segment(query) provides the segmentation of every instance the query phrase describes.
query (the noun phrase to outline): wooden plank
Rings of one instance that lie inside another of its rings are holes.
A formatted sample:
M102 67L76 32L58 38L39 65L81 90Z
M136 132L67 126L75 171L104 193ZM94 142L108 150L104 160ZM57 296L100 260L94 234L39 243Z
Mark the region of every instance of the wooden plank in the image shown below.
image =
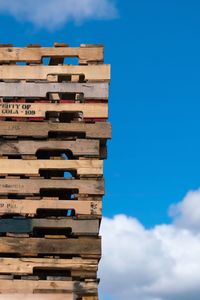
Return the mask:
M103 175L103 161L99 160L43 160L32 160L12 159L0 159L0 174L29 174L38 175L40 170L61 170L65 171L70 170L75 170L77 173L77 175Z
M33 233L34 229L54 229L52 230L59 229L66 229L64 230L70 229L70 235L98 235L99 231L99 220L97 219L86 220L82 219L78 220L78 219L65 218L49 219L48 218L44 219L16 218L2 219L0 217L0 233L7 233L5 232L14 233L29 233L27 234ZM1 210L1 200L0 202L0 212ZM102 204L98 203L96 204L99 206ZM2 272L1 267L0 272ZM87 206L84 203L83 205Z
M73 255L86 256L92 258L100 258L101 254L101 239L96 237L72 238L61 239L59 238L34 238L26 237L28 238L6 237L0 237L0 253L3 254L9 253L10 255L15 254L22 256L31 256L46 255L47 253L50 255Z
M57 58L62 57L79 57L79 63L103 62L104 53L102 52L104 51L103 47L97 45L93 45L92 47L85 45L81 45L83 46L75 48L69 47L51 47L29 48L25 48L5 47L0 49L0 63L7 62L19 62L17 61L26 62L37 63L41 62L43 57L53 57Z
M45 210L49 209L54 210L75 210L75 215L90 215L101 216L102 208L102 202L100 201L91 201L61 200L22 200L4 199L0 199L0 215L11 214L18 214L22 215L31 214L36 215L38 210L41 209Z
M49 75L84 75L85 81L102 81L109 82L110 78L110 65L100 65L78 66L63 65L59 66L41 66L35 65L31 66L9 65L0 65L0 79L3 80L47 80Z
M71 180L66 178L57 180L55 179L22 179L0 178L0 195L13 194L26 194L24 195L39 194L43 190L63 189L64 190L77 190L78 194L99 195L104 195L104 183L103 179L94 180L90 179L86 180L76 179ZM12 164L12 159L11 162Z
M98 264L98 260L96 259L88 259L76 258L68 259L64 259L36 258L9 258L5 257L7 258L0 258L0 272L3 273L8 274L12 273L20 275L25 274L33 274L34 268L51 269L67 270L74 271L79 271L84 269L86 271L91 271L96 272L97 270Z
M28 97L35 98L46 98L48 95L48 93L74 93L83 94L84 99L108 99L108 83L78 83L74 82L74 83L70 82L60 83L42 82L26 83L22 82L16 83L10 83L0 82L0 97L23 97L30 98Z
M100 155L99 142L98 140L84 139L77 139L73 141L53 140L42 141L30 140L26 140L12 141L4 139L0 141L0 155L36 155L39 150L48 151L56 150L57 151L63 151L64 154L68 151L72 152L74 157L79 156L77 157L84 156L89 156L96 157Z
M63 293L59 294L60 293L52 294L28 294L18 293L16 294L6 294L0 295L0 300L37 300L72 300L76 300L77 299L75 295L73 294ZM93 299L94 298L90 299L93 300Z
M82 298L81 296L81 300L99 300L98 296L83 296ZM76 299L77 299L77 298L76 297Z
M51 133L68 133L66 134L72 133L76 135L79 134L85 134L85 137L88 138L106 139L111 138L111 127L110 123L104 122L99 122L92 124L87 124L79 122L80 123L63 123L41 122L29 122L27 125L27 122L9 122L0 121L0 136L24 136L43 137L47 137Z
M64 293L68 293L73 292L76 294L80 294L80 295L85 293L90 294L95 294L97 293L98 283L92 281L90 282L65 281L61 281L35 280L0 280L0 293L7 293L11 294L15 293L19 294L20 293L38 293L37 291L41 290L49 292L49 293L57 291L61 291ZM42 300L44 298L43 297L44 293L42 296Z
M83 112L83 118L104 118L104 119L108 118L108 103L21 103L11 102L7 103L3 101L0 105L0 117L41 117L45 117L47 112Z

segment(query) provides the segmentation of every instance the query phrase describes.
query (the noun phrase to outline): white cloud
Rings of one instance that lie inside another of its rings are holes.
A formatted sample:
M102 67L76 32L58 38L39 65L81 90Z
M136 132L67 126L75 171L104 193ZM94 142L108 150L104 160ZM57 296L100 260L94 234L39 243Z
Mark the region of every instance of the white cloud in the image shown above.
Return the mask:
M107 295L109 299L124 300L199 300L200 288L200 190L188 193L182 202L170 208L170 212L173 216L173 220L171 224L158 225L151 229L145 229L139 221L133 218L122 215L117 215L112 219L104 218L102 224L101 233L103 236L103 257L100 268L101 286L102 299Z
M117 16L117 10L113 0L33 0L0 0L0 13L8 14L12 16L21 21L27 21L33 23L36 27L51 29L58 28L64 24L68 21L74 21L78 23L88 19L111 19Z

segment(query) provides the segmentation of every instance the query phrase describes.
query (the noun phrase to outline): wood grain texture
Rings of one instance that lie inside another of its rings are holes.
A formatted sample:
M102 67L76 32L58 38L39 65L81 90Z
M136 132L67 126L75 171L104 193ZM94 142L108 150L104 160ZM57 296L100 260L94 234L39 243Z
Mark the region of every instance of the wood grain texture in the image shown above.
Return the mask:
M48 253L50 255L73 255L86 256L92 258L100 258L101 254L101 239L92 237L84 238L80 237L76 239L72 238L61 239L57 238L58 239L52 238L30 238L4 237L0 237L0 254L9 253L10 255L15 254L22 256L33 256L44 255Z
M70 170L75 170L78 175L103 175L103 161L99 160L43 160L36 160L8 159L0 159L0 174L31 174L35 175L39 174L39 170L61 170L65 171Z
M109 82L110 78L110 65L99 65L77 66L64 65L58 66L39 66L35 65L31 66L9 65L0 65L0 79L3 80L47 80L49 75L84 75L86 81L102 81Z
M41 117L45 117L47 112L79 112L83 113L83 118L99 118L108 119L108 103L30 103L2 102L0 105L0 117Z
M37 151L41 150L46 151L50 151L54 150L66 152L67 151L71 151L74 156L87 156L98 157L100 154L99 140L83 139L79 139L72 141L55 140L39 141L30 140L26 141L22 140L18 141L12 141L4 139L0 141L0 155L36 155Z
M63 123L41 122L29 122L27 125L27 122L13 122L7 121L9 122L0 121L0 136L24 136L43 137L47 137L51 133L59 133L59 132L63 133L84 134L86 138L106 139L111 138L111 127L110 123L102 122L97 122L93 124L80 123Z
M27 294L19 293L15 292L18 294L4 294L0 295L0 300L37 300L71 300L75 300L78 298L74 295L76 294L60 293L62 294L57 293L55 294ZM93 300L93 299L94 298L90 299Z
M104 50L103 46L95 45L89 46L91 45L82 45L79 47L74 48L70 47L45 47L33 48L29 47L29 48L6 47L0 48L0 62L17 62L19 61L24 62L41 63L43 57L53 57L57 58L62 57L79 57L79 64L83 63L98 62L103 62L104 56Z
M69 201L63 200L22 200L4 199L0 199L0 215L11 214L18 214L22 215L31 214L36 215L38 210L41 209L45 210L49 209L54 210L73 210L75 211L75 215L92 215L99 216L100 218L102 211L102 202L100 201L85 201L67 200ZM87 225L89 224L84 224ZM1 233L1 228L0 231Z
M35 98L46 98L48 95L48 93L74 93L83 94L84 99L108 99L108 83L82 83L70 82L60 83L42 82L26 83L22 82L14 83L10 83L0 82L0 97L23 97L30 98L28 97Z
M54 219L50 218L43 219L29 218L7 218L0 219L0 233L7 233L5 232L13 233L29 233L27 234L33 233L34 229L65 229L67 232L67 229L71 229L70 235L98 235L99 231L99 220L97 219L86 220L82 219L78 220L79 219L65 218L58 218ZM0 263L0 272L2 272L1 265Z
M30 280L0 280L0 293L11 293L9 294L18 293L16 294L23 293L21 294L28 293L34 293L38 294L38 291L42 291L40 290L46 291L50 293L52 292L59 291L67 293L73 292L76 294L85 294L83 293L93 294L97 293L98 284L94 281L95 282L88 282L66 281L54 281L42 280L38 281Z
M64 259L36 258L0 258L0 273L8 273L8 274L12 273L20 275L25 274L33 274L34 268L51 269L67 270L74 271L83 270L88 271L92 271L96 272L98 267L98 260L96 259L88 259L76 258L68 259Z
M79 194L98 195L104 195L104 180L102 179L94 180L96 179L89 179L85 180L79 179L73 179L73 180L65 178L66 179L57 179L59 180L53 179L16 179L0 178L0 195L11 194L23 194L27 195L32 194L39 194L43 190L47 190L45 189L52 190L56 189L71 190L77 190Z

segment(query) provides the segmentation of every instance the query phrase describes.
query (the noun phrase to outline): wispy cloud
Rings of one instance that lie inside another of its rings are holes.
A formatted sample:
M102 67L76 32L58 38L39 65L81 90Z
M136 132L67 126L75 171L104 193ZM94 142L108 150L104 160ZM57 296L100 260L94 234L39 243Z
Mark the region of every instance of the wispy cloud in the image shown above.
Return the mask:
M79 23L89 19L111 19L117 17L117 9L113 0L33 0L0 0L0 13L7 14L12 16L21 21L27 21L32 23L37 27L50 29L55 29L60 27L69 21L73 21Z
M200 190L189 192L183 200L178 204L170 208L170 212L173 217L172 224L166 224L158 225L151 229L147 229L136 219L122 215L115 216L114 219L104 218L102 225L103 245L103 258L100 269L101 283L101 293L110 297L110 299L143 300L199 300L200 288Z

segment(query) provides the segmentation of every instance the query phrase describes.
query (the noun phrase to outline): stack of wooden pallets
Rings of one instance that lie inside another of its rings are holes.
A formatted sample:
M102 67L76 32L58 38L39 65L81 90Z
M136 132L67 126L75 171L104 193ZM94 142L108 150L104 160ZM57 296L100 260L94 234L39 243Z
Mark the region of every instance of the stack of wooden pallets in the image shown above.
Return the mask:
M64 44L56 44L51 48L44 48L37 45L30 45L25 48L15 48L10 45L1 45L0 50L0 299L36 299L59 300L63 299L92 300L98 299L98 284L97 273L98 263L101 256L101 240L99 233L102 209L102 198L104 194L103 161L106 157L106 142L111 136L111 127L107 121L108 115L108 88L110 77L110 66L103 64L103 47L95 45L82 45L77 48L71 48Z

